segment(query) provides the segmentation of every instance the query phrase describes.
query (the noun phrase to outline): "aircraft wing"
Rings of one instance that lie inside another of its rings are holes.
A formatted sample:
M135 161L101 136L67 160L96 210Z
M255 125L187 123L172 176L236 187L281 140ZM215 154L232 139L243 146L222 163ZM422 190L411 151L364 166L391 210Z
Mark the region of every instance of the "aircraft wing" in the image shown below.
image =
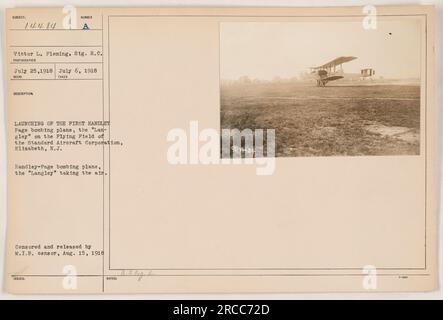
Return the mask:
M323 79L324 80L329 81L327 82L332 81L344 78L344 76L333 76Z
M332 67L357 59L357 57L349 56L341 56L323 65L316 67L311 68L314 69L323 69Z

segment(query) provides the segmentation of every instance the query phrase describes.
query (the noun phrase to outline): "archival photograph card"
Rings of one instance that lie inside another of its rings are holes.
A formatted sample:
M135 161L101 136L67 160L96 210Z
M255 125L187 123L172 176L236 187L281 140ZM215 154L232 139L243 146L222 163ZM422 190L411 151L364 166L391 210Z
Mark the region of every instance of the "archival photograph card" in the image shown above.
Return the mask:
M8 154L7 290L12 293L249 293L433 291L437 285L436 246L436 175L435 14L433 6L308 8L65 8L16 8L6 10L6 58Z

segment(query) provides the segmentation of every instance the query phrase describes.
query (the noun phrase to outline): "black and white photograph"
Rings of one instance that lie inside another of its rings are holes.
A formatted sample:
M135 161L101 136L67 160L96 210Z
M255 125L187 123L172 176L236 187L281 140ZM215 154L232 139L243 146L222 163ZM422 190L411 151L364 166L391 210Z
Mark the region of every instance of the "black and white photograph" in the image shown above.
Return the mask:
M392 18L378 20L374 26L366 26L361 19L353 21L305 22L227 22L220 25L220 49L221 99L220 121L221 129L275 129L275 155L279 157L416 155L420 155L420 78L422 46L421 20Z

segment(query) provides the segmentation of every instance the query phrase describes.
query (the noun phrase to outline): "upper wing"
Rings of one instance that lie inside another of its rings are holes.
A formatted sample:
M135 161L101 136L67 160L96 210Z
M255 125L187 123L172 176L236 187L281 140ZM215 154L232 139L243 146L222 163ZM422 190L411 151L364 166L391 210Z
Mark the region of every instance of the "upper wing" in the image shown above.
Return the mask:
M322 69L332 67L357 59L357 57L351 56L341 56L323 65L316 67L311 68L314 69Z

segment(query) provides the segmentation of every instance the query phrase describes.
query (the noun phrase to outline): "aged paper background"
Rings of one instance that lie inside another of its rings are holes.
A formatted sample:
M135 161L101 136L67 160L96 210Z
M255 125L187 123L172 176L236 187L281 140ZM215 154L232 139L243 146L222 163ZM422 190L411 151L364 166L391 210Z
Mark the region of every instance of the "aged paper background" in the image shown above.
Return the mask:
M124 141L124 147L64 151L60 159L75 162L101 162L109 175L95 180L89 178L45 180L12 176L14 162L29 162L29 154L9 152L9 244L54 242L65 243L86 242L104 251L104 256L59 258L14 257L14 249L9 246L8 285L11 292L67 292L60 285L63 269L66 264L77 266L79 292L285 292L308 291L363 291L361 269L365 265L375 265L379 271L378 291L421 291L435 289L435 107L434 98L433 11L424 7L404 8L380 8L379 13L390 15L424 13L423 32L427 21L427 43L423 42L423 53L427 53L427 62L422 64L422 83L420 156L278 158L274 175L268 177L256 176L254 166L172 166L165 160L168 144L164 136L172 128L187 128L189 121L198 120L201 128L219 128L219 24L233 21L303 21L317 19L312 15L332 15L349 16L360 12L360 8L339 9L200 9L131 9L81 10L97 19L92 21L99 29L103 20L103 45L104 55L102 80L84 87L73 80L68 87L63 80L49 86L37 81L31 85L38 95L9 106L9 121L56 120L102 119L111 121L110 137ZM37 39L45 45L79 43L93 46L98 37L72 34L73 36ZM15 35L8 37L9 44L24 45L27 41L36 40L36 35ZM37 13L39 18L62 19L60 12L49 10ZM47 161L49 156L32 153L32 161ZM8 85L10 90L27 90L21 82ZM356 19L352 17L339 17L343 21Z

